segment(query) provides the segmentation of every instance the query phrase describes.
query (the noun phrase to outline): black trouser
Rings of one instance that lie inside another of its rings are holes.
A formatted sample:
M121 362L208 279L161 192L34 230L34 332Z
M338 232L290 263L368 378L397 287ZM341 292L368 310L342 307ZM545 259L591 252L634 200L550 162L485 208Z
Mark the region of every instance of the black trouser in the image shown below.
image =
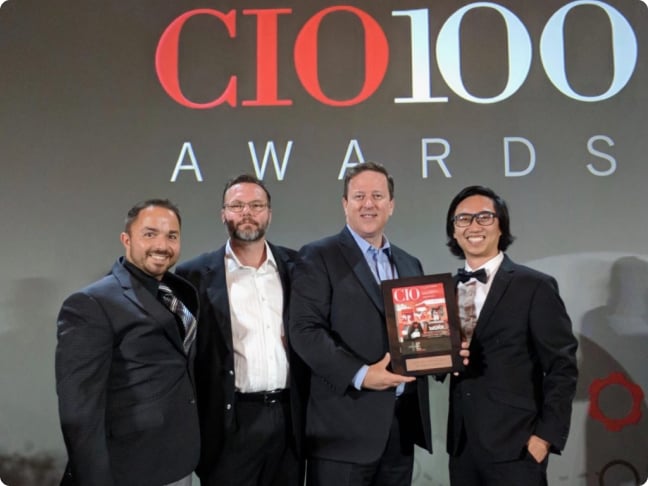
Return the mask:
M223 451L218 458L214 458L214 463L203 465L206 472L201 475L201 485L209 486L298 486L299 478L299 464L295 451L291 430L290 402L287 390L278 396L258 394L236 394L235 415L236 425L226 434Z
M463 436L459 456L450 456L449 469L451 486L547 486L547 480L546 472L548 461L548 454L542 463L537 463L525 448L520 452L520 456L514 460L502 462L491 462L486 459L486 455L480 452Z
M397 399L396 408L393 418L387 443L381 457L375 462L368 464L359 464L313 458L309 458L307 466L307 486L410 486L412 480L414 453L414 442L412 429L413 424L420 424L418 417L419 410L417 402L418 398L417 393L412 393Z

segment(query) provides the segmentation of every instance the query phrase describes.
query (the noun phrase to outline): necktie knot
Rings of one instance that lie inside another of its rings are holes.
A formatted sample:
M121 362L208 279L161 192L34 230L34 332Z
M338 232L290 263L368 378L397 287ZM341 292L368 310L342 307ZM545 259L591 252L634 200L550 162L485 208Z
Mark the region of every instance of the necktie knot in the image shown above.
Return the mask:
M486 283L488 279L487 273L484 268L478 270L473 272L468 271L463 268L459 268L457 274L458 278L460 282L465 283L469 281L470 279L474 278L482 283Z
M162 284L159 284L158 290L162 299L166 299L174 297L173 296L173 292L170 287L166 285L161 283Z

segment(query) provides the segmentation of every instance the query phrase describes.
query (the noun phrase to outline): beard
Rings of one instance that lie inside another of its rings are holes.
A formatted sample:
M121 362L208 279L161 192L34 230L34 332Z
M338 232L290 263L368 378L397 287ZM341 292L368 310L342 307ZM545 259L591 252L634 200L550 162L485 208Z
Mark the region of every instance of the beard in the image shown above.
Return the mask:
M265 235L267 227L267 224L260 224L255 221L249 220L239 222L238 224L230 220L225 221L230 238L240 241L247 242L255 242L261 240ZM254 228L243 228L243 226L250 226L251 224Z

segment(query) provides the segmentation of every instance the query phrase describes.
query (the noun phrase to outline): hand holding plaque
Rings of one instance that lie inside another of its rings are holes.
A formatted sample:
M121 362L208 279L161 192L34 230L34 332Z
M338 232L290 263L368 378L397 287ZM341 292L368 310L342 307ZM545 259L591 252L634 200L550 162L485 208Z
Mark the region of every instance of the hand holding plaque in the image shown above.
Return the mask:
M382 281L382 287L393 372L405 375L421 375L443 373L458 370L462 365L462 359L459 354L461 347L460 325L452 275L448 273L418 277L411 277Z

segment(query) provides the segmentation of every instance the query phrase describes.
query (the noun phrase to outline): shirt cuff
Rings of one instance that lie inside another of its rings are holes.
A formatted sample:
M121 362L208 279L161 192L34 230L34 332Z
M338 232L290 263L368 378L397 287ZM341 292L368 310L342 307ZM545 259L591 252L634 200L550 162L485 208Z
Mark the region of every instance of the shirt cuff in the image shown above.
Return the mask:
M354 387L358 390L362 390L362 384L366 375L368 371L369 367L368 365L363 365L356 373L353 378L352 382Z
M358 390L362 390L362 384L366 375L368 371L369 367L368 365L363 365L353 377L353 386ZM405 383L403 382L396 387L395 395L398 397L402 395L404 391L405 387Z

